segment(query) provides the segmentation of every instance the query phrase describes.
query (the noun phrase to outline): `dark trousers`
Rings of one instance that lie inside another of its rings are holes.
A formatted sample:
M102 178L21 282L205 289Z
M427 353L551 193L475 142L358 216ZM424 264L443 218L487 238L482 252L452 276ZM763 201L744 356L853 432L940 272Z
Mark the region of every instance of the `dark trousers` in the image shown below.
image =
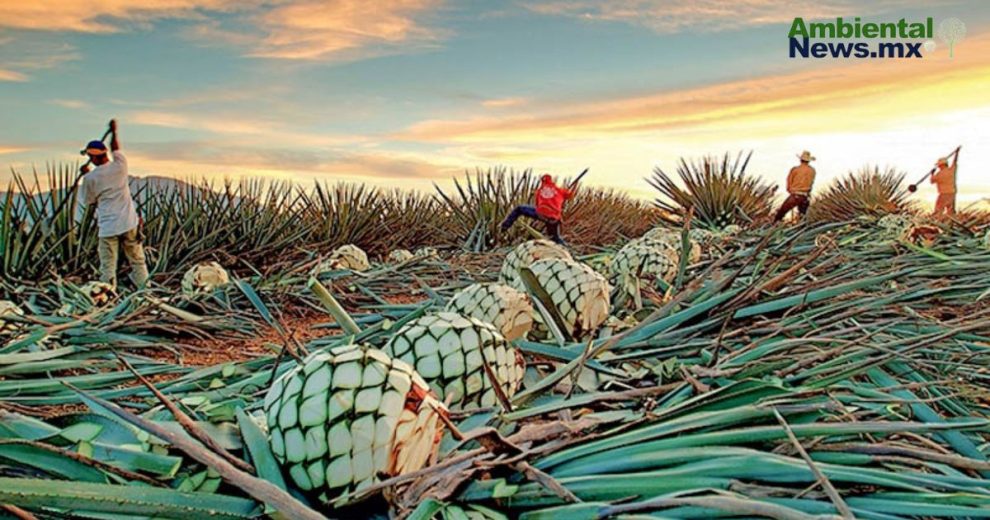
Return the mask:
M799 212L802 216L806 215L809 207L809 196L798 194L791 194L784 202L778 211L775 217L775 222L778 222L784 218L792 209L797 208Z
M549 219L538 214L535 207L531 205L520 205L515 207L501 224L502 229L507 231L521 215L542 222L545 227L545 234L549 236L551 240L558 244L562 244L563 240L560 235L560 231L561 221L554 219Z

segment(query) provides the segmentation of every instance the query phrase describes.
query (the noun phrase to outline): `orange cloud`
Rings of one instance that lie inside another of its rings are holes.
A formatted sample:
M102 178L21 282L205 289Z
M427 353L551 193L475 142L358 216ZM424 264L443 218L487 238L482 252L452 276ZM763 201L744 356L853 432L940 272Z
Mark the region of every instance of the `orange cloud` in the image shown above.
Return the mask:
M249 56L291 59L353 59L391 52L406 51L434 44L445 36L443 31L420 23L417 19L440 5L443 0L383 0L371 2L362 0L315 0L267 2L259 0L104 0L97 2L80 0L0 2L0 28L97 33L112 33L136 27L145 27L159 19L181 19L198 20L197 24L184 30L188 37L207 43L231 45L250 49ZM212 16L218 13L237 13L241 20L256 26L254 31L239 32L226 29Z
M231 0L104 0L97 2L81 0L56 0L52 1L10 1L0 3L0 26L20 29L108 33L122 30L122 23L145 23L162 18L186 18L196 16L199 10L224 11L249 5L254 2Z
M502 108L517 107L526 104L529 100L523 97L507 97L503 98L488 99L482 102L482 106L486 108Z
M19 82L27 81L28 77L20 72L4 69L0 69L0 81Z
M440 0L385 0L373 2L362 0L339 0L332 2L320 1L298 2L277 7L259 17L258 24L269 33L256 47L253 56L272 58L303 59L316 59L330 57L352 57L358 49L373 53L384 52L385 48L395 49L432 43L440 39L440 33L417 22L415 18L439 6Z

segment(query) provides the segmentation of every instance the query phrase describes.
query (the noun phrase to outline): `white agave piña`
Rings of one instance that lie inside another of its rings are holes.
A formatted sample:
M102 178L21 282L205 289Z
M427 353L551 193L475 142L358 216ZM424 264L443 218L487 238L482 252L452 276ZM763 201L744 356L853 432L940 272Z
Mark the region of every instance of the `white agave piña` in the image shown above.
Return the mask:
M618 288L625 294L635 298L638 294L640 281L654 282L658 279L670 284L676 275L678 267L677 260L672 259L669 246L661 242L641 238L629 242L618 251L609 266L609 280L612 285Z
M610 311L610 286L605 278L585 264L572 260L556 258L538 260L529 266L541 288L547 293L564 322L570 335L575 338L582 338L591 334L608 318ZM533 317L538 323L542 323L542 319L537 315Z
M20 317L24 316L23 310L14 302L7 300L0 300L0 332L15 330L18 328L17 324L7 319L11 317Z
M509 398L519 389L525 369L525 362L517 349L507 342L493 325L451 312L441 312L421 317L408 323L397 331L384 348L385 353L412 365L445 402L449 402L453 408L466 408L474 406L492 406L498 404L498 397L494 389L496 383ZM498 381L491 381L489 371Z
M499 275L500 282L520 291L525 291L525 287L519 276L519 268L528 267L538 260L551 258L572 259L571 254L563 247L553 242L543 239L538 239L521 243L505 256Z
M230 283L230 277L226 270L218 263L214 261L197 264L186 271L183 277L181 284L182 292L187 295L191 296L199 294L210 293Z
M394 263L399 263L407 261L415 257L414 256L413 253L406 249L396 249L389 252L387 259L388 261Z
M321 264L319 271L322 272L333 270L344 269L361 272L370 269L370 264L366 252L356 245L350 244L346 244L335 249L327 261Z
M877 226L890 235L900 236L909 228L913 225L913 219L908 215L897 213L892 213L883 216L877 220Z
M439 258L439 253L437 249L433 247L428 246L424 246L419 248L414 251L414 256L418 258Z
M335 500L344 494L365 488L378 481L379 475L396 476L421 469L435 456L442 433L441 415L447 413L445 406L435 398L426 382L406 363L391 357L379 350L364 346L348 345L311 354L297 367L276 380L266 395L264 407L272 452L298 488L320 496L325 503Z
M639 240L649 240L668 247L668 254L675 265L680 262L680 258L682 246L682 231L676 229L657 226L644 234ZM702 256L702 250L700 244L689 235L689 242L690 251L688 255L688 263L696 263L700 261Z
M527 294L506 285L497 283L475 283L460 291L447 303L446 310L477 319L495 326L507 341L513 341L526 336L533 324L533 307Z

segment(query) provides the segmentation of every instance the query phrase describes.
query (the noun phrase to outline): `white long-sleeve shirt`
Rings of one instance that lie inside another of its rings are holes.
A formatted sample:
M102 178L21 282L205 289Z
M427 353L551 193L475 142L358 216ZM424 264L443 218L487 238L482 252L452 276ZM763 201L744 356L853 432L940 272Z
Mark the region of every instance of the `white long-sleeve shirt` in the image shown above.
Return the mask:
M119 150L112 153L113 160L95 168L83 177L78 198L80 204L85 205L96 204L96 212L100 238L111 237L123 234L137 227L139 222L133 199L128 183L128 168L126 156Z

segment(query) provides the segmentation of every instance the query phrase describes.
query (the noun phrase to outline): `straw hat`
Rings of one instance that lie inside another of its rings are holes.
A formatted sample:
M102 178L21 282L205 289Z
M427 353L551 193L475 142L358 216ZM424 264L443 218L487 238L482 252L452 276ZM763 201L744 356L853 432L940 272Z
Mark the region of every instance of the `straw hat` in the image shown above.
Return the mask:
M806 162L814 161L816 157L813 157L809 151L805 150L798 156L801 161Z
M936 165L937 166L943 166L943 165L947 166L948 164L948 158L946 157L942 157L937 160Z

